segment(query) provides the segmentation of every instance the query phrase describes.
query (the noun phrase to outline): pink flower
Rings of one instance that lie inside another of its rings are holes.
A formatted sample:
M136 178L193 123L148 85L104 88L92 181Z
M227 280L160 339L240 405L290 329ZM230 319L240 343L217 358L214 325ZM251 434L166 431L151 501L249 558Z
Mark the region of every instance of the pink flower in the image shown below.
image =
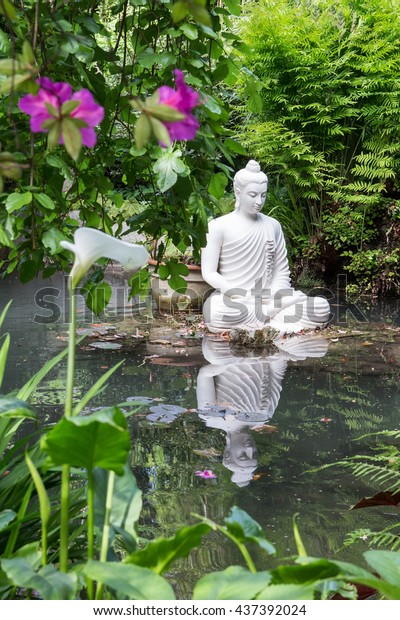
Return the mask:
M217 475L212 472L212 470L207 470L199 471L199 470L195 472L195 475L200 477L204 479L213 479L217 478Z
M104 108L95 102L92 94L86 88L74 93L70 84L63 82L52 82L47 76L36 80L40 87L37 95L28 94L21 98L18 105L21 111L31 116L30 125L32 132L40 132L47 133L49 129L43 127L43 123L49 119L60 121L62 117L82 120L87 125L79 128L82 138L82 144L88 147L93 147L97 141L94 127L102 121L104 116ZM79 105L69 113L62 114L62 105L70 101L78 101ZM64 140L62 132L58 143L63 144ZM51 106L50 111L45 105Z
M192 109L199 104L200 95L185 83L183 72L176 68L174 72L175 78L176 90L168 86L163 86L158 89L159 97L159 104L167 105L174 108L186 116L184 119L172 122L163 122L169 133L171 141L180 140L190 140L194 138L199 128L199 123L192 113Z

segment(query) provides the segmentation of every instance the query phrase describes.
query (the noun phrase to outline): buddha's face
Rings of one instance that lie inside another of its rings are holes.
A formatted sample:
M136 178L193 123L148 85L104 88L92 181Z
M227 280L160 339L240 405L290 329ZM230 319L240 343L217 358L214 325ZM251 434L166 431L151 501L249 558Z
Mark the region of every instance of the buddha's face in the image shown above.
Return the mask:
M249 183L243 189L236 188L235 192L239 202L239 211L247 215L255 215L260 212L264 205L267 192L267 182L262 183Z

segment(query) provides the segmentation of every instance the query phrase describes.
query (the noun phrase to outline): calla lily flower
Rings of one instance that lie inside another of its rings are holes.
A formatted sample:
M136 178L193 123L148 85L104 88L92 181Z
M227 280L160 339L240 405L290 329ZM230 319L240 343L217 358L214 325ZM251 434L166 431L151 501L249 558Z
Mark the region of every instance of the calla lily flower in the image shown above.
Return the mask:
M61 241L60 245L64 248L69 250L75 254L75 260L70 274L71 278L71 287L75 288L94 263L101 258L107 258L119 262L126 268L132 270L138 270L147 262L149 255L144 246L123 241L109 235L93 228L81 227L75 231L73 244L67 241Z

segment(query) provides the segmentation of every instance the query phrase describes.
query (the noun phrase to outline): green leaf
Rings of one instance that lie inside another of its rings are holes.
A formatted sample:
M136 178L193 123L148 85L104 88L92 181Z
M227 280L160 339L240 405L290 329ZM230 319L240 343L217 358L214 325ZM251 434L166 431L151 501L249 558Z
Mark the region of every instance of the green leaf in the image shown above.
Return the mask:
M148 142L150 138L152 132L150 121L148 117L145 113L142 113L136 122L134 132L135 142L137 149L142 149Z
M178 175L185 176L189 174L190 170L181 159L182 151L178 149L174 151L168 150L155 162L153 169L157 176L157 184L160 190L164 192L171 188L176 182Z
M0 30L0 52L5 55L6 55L10 54L11 50L10 40L8 35L1 29ZM1 60L0 63L2 62ZM0 72L1 74L1 69Z
M225 570L220 572L213 572L202 577L195 585L193 595L193 600L250 600L255 598L258 593L264 589L271 579L271 574L267 571L253 573L242 567L238 566L231 566Z
M246 155L247 151L245 147L239 142L238 141L231 138L227 138L224 142L224 145L231 151L242 155Z
M47 525L51 515L51 507L49 498L41 477L36 467L30 457L28 453L25 454L25 459L32 477L39 499L40 509L40 518L43 526Z
M165 578L155 574L151 569L118 563L89 561L83 568L84 574L91 579L102 583L117 592L117 599L123 600L125 599L132 600L175 600L175 596L172 588Z
M191 40L196 40L198 37L198 31L196 27L192 24L188 23L185 23L180 26L180 30L184 33L187 38Z
M61 241L65 240L65 236L55 227L51 227L51 228L45 231L42 237L42 243L48 250L51 255L55 255L63 251L63 249L60 245Z
M17 14L15 8L12 3L8 0L1 0L0 5L0 13L5 16L12 20L16 18Z
M211 177L210 182L208 188L209 193L216 198L219 199L223 197L225 193L225 189L229 180L223 172L218 172Z
M17 394L17 398L23 401L28 399L35 390L37 386L40 382L50 371L54 366L66 356L68 352L68 348L66 348L51 359L42 366L42 368L21 387ZM77 344L83 340L83 336L77 340ZM27 407L26 403L23 404Z
M0 329L1 329L8 311L12 303L12 300L10 300L6 305L2 311L0 315Z
M87 468L90 472L96 466L111 470L120 475L123 473L130 446L130 438L125 417L117 407L110 407L96 412L90 415L82 417L63 418L57 425L42 438L41 447L48 457L46 464L50 467L62 465Z
M172 537L168 538L158 538L154 541L149 543L145 549L137 551L124 559L125 564L126 563L149 567L159 574L167 570L176 559L187 557L192 549L200 545L203 536L209 532L211 527L205 523L201 523L193 526L183 527L177 530L176 534Z
M38 202L45 208L49 210L55 210L56 206L54 202L47 194L41 193L37 193L33 195L37 201Z
M23 43L22 48L21 61L27 65L33 65L35 62L35 57L32 48L30 44L26 39Z
M289 600L314 600L315 584L301 585L283 585L269 585L256 596L256 600L280 600L284 601Z
M112 289L108 282L100 282L91 287L87 294L86 301L87 305L96 315L100 315L103 311L109 302L111 298L112 294Z
M171 145L171 141L168 130L164 124L160 121L152 116L149 117L152 131L154 135L158 141L161 146L167 147Z
M68 118L63 118L61 122L61 132L63 137L66 150L73 160L77 160L81 150L82 146L82 137L81 133L76 125L72 119Z
M278 567L272 571L273 580L275 584L302 584L319 581L324 579L333 578L340 574L340 569L336 564L327 560L321 559L314 562L307 563L299 566L283 565Z
M17 515L13 510L7 509L0 512L0 532L7 528L8 525L13 521L14 521Z
M275 554L275 547L265 538L265 533L259 524L249 516L246 512L235 506L231 510L230 516L225 519L224 522L230 534L240 543L249 542L254 542L257 544L269 554Z
M4 559L1 562L1 566L11 584L17 587L37 590L43 599L48 600L71 600L75 597L75 593L77 584L77 578L76 574L71 572L67 574L56 570L55 566L47 565L36 572L25 558L18 558Z
M119 545L123 544L126 551L131 552L135 550L137 538L136 527L140 516L142 505L142 494L137 485L136 479L133 474L130 465L126 463L123 475L116 477L114 485L110 521L110 536L108 545L109 549L118 534ZM94 473L95 511L95 524L99 531L101 531L105 518L105 510L108 476L110 474L103 469L95 468Z
M63 116L67 116L73 111L80 105L80 101L76 100L69 100L62 104L61 109L61 115Z
M6 209L8 213L12 213L17 210L21 209L24 206L31 203L32 199L32 192L19 193L15 192L8 195L5 205Z
M52 154L47 154L46 159L47 163L51 166L59 169L65 178L72 180L73 178L72 172L67 164L63 159L56 155Z
M184 119L185 115L177 110L176 108L163 104L156 104L148 101L145 106L147 111L154 117L159 119L160 121L171 122L175 122Z
M31 82L31 84L35 84L33 83L31 71L23 74L18 75L14 74L4 80L3 81L0 86L0 93L6 93L12 90L16 91L20 90L22 86L26 86L25 82Z
M296 513L293 517L293 526L294 534L297 550L299 556L303 557L307 557L307 553L301 538L297 525L296 520L297 515L298 517L298 513Z
M49 129L48 136L48 147L50 151L57 147L60 143L61 131L61 122L57 120L54 120L51 126L46 128ZM47 122L48 121L44 121L43 125Z
M187 2L179 1L175 3L174 3L171 10L172 15L173 19L174 22L177 23L181 21L188 15L189 11L188 5Z
M4 247L14 248L13 243L9 232L0 224L0 246L6 246ZM1 179L2 181L2 176Z
M224 0L224 2L228 9L231 14L235 16L240 16L241 12L241 0Z
M400 552L388 551L369 550L363 554L368 563L380 576L391 584L400 588Z
M10 336L8 333L5 337L3 342L0 348L0 388L2 383L6 366L6 362L9 348L10 340Z
M12 396L0 396L0 418L22 418L37 420L37 415L33 408L27 403L19 399Z

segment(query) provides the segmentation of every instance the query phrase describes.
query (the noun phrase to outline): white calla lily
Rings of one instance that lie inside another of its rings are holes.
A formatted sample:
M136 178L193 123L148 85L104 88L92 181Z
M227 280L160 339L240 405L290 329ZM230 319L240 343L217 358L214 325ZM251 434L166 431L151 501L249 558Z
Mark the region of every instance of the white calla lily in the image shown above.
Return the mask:
M76 230L74 234L74 244L67 241L61 241L60 245L64 248L69 250L75 254L75 260L70 274L71 278L71 287L75 288L94 263L101 258L107 258L119 262L126 268L132 270L138 270L147 262L149 255L144 246L123 241L109 235L93 228L81 227Z

